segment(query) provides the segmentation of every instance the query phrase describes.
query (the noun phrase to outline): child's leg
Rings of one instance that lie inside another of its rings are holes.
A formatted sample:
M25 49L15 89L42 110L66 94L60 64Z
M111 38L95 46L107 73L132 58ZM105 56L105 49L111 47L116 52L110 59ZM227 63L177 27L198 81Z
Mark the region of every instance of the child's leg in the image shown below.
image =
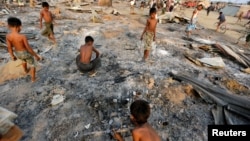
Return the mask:
M186 31L187 37L189 38L191 34L191 31Z
M27 64L28 63L24 62L22 64L23 70L24 68L25 73L28 73Z
M36 73L36 68L35 67L31 67L31 79L33 83L36 79L35 75Z
M53 41L55 44L56 42L56 38L55 40L54 34L50 34L49 37L49 39Z
M217 33L220 26L220 23L218 23L216 30Z
M144 50L144 58L143 56L144 61L148 58L149 54L149 50Z

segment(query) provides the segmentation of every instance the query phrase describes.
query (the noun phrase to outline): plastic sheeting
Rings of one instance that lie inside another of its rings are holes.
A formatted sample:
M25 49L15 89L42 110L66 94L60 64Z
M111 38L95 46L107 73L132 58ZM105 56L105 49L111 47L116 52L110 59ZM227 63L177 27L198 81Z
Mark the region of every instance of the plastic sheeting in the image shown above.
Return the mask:
M250 124L250 98L248 97L236 95L231 93L226 90L216 86L200 80L196 79L192 77L170 73L171 77L172 75L174 79L181 81L185 81L192 85L193 87L199 94L203 99L209 103L216 104L216 108L215 106L213 110L212 108L212 113L214 118L215 124L219 124L238 125Z
M240 8L239 6L227 6L225 7L222 9L221 10L222 13L223 11L224 15L229 16L236 16Z

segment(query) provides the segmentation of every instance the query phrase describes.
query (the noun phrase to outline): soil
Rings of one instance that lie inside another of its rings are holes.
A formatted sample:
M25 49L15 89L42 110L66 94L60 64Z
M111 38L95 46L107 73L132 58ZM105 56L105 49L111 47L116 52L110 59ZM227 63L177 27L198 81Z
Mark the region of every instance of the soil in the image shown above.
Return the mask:
M61 13L60 18L56 19L55 34L58 44L55 46L44 37L40 35L39 22L39 14L40 8L34 8L14 9L21 12L13 13L0 17L1 21L6 21L9 16L19 17L23 21L22 33L35 33L38 40L30 39L29 43L38 54L43 57L43 61L38 62L39 69L37 73L38 80L34 83L30 83L30 77L23 74L21 66L16 67L21 61L12 62L9 58L2 61L0 71L1 79L0 92L1 96L0 105L18 115L14 122L23 130L24 135L20 141L109 141L113 140L109 133L111 129L120 128L125 130L122 134L126 141L132 141L130 130L133 126L129 119L129 106L135 99L146 99L151 105L151 114L148 121L159 134L163 141L194 141L207 140L207 126L215 123L211 111L214 105L205 102L188 83L175 81L170 77L169 72L181 73L224 88L236 94L249 96L250 80L250 75L241 71L242 66L230 58L213 53L189 47L193 42L185 38L185 30L186 24L167 23L157 25L156 47L151 53L150 59L154 62L142 62L143 50L140 39L141 34L145 26L148 10L135 9L135 14L130 14L128 2L116 0L111 8L96 6L96 2L83 8L87 9L91 8L101 10L99 16L103 18L103 23L92 23L91 18L91 13L85 12L81 13L67 10L63 3L56 5L60 7ZM77 69L75 61L80 45L84 44L84 38L88 35L94 36L95 46L101 53L102 67L98 69L95 77L90 77L86 74L81 74ZM199 23L204 29L197 30L192 36L215 41L219 43L227 43L245 52L249 52L249 48L244 47L240 44L235 44L234 39L238 38L234 30L229 30L224 34L215 32L212 25L216 21L217 13L211 12L208 18L203 10L199 16ZM224 69L214 69L198 66L188 60L184 56L187 52L198 57L212 57L221 56L226 65ZM65 97L64 101L56 105L51 106L52 97L59 94ZM244 29L241 25L231 24L238 19L234 17L228 17L228 22L235 29ZM185 9L183 16L189 17L193 9ZM119 10L120 16L109 14L114 8ZM6 55L8 53L6 48L0 48L0 54ZM0 31L8 31L7 27L0 27Z

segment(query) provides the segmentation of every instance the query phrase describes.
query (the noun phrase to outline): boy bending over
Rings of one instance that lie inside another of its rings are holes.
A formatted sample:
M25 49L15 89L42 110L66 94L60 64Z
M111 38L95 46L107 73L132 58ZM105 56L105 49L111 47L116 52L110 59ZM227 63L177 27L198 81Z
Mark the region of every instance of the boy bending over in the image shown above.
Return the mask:
M14 59L14 62L17 58L23 61L22 65L25 72L28 73L27 64L28 62L31 66L31 78L32 82L34 82L36 78L35 77L35 71L36 73L35 65L35 61L33 57L33 55L38 62L40 59L40 58L33 50L29 45L28 41L25 35L23 35L19 33L21 30L21 20L17 18L13 17L11 17L7 19L8 24L8 28L9 28L11 32L8 35L7 33L6 39L8 50L13 61ZM14 48L15 55L14 56L13 50L13 46Z
M132 132L133 141L159 141L161 140L157 133L156 132L151 126L151 125L147 123L147 119L149 118L150 114L150 108L149 103L143 100L136 100L131 104L130 109L131 114L130 117L131 121L135 126L135 127ZM117 133L115 133L113 137L119 141L124 141L121 135Z
M145 46L143 60L144 61L148 60L149 52L152 48L152 42L155 41L156 35L155 37L156 31L157 22L158 22L156 18L156 12L157 14L156 7L155 9L154 7L150 9L150 18L146 20L148 21L147 22L143 32L141 36L141 40L143 40L144 38Z
M85 39L85 44L80 47L80 56L79 54L76 58L76 64L80 72L81 71L82 73L86 72L90 72L89 74L90 76L94 76L96 74L96 70L95 69L101 65L101 61L99 56L100 54L98 50L93 46L94 40L91 36L86 36ZM96 57L95 59L91 61L92 56L92 52L94 52L96 53Z

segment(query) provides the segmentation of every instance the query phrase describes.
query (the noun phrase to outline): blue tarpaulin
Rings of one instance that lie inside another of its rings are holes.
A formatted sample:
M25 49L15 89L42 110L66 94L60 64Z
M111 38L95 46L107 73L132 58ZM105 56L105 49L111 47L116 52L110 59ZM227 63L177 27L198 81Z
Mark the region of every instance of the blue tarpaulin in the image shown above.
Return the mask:
M240 8L240 6L227 6L222 9L220 11L224 13L224 15L229 16L236 16Z

